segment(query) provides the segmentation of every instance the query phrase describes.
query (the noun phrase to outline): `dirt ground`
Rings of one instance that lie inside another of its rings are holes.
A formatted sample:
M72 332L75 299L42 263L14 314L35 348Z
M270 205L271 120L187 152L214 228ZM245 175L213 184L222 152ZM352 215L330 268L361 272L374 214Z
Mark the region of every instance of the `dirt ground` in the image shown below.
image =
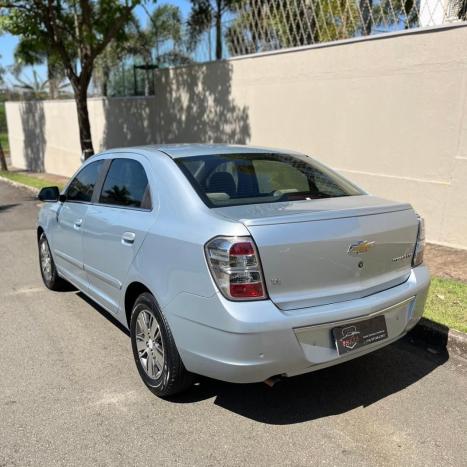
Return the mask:
M456 279L467 282L467 250L461 250L437 245L431 244L427 244L424 258L433 276L443 277L447 278Z

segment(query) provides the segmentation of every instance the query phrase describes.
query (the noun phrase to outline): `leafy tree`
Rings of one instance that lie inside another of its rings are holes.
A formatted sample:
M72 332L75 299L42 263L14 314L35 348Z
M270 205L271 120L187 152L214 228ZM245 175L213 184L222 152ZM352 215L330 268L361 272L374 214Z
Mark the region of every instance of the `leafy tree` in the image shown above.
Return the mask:
M160 66L187 64L190 60L184 53L184 44L182 32L182 21L180 8L169 4L156 7L152 13L145 8L149 20L145 28L135 16L128 24L126 34L126 40L122 42L112 41L104 53L99 57L94 75L94 80L101 84L102 95L117 95L125 93L124 86L125 79L123 75L128 71L123 64L129 56L146 67L144 78L145 95L153 94L152 83L152 74L151 67L155 65Z
M156 62L160 63L165 60L165 56L168 52L164 49L164 44L171 43L173 54L180 53L183 44L182 35L182 18L180 9L176 6L168 4L164 4L156 8L152 13L148 13L150 23L148 33L154 43L155 49L155 54Z
M112 41L105 50L96 60L95 67L93 73L93 81L100 89L100 94L105 97L121 93L113 91L111 84L111 77L112 71L119 67L124 60L127 53L125 45L126 42L122 43L116 41Z
M373 9L373 0L360 0L360 8L362 16L362 25L361 30L363 35L370 35L372 31L373 23L373 15L371 14Z
M322 42L342 39L353 36L360 26L360 18L357 0L311 0L290 5L287 0L257 0L243 5L242 12L230 26L227 33L227 39L232 55L306 45Z
M386 30L402 26L407 29L418 25L419 20L416 0L308 0L304 2L291 2L287 0L248 0L240 3L241 12L232 23L227 32L227 42L232 55L306 45L354 37L359 33L370 36L375 28Z
M15 62L14 71L17 74L21 73L26 66L32 66L45 64L47 67L47 81L48 97L52 99L59 97L60 85L65 78L65 74L59 58L51 49L46 36L33 38L21 36L14 53Z
M131 19L134 8L144 0L0 0L1 29L21 37L41 41L46 35L51 52L59 61L72 87L77 109L81 149L85 158L94 155L87 103L87 94L96 60L101 55L112 40L121 40L125 33L125 27Z
M222 20L224 13L235 11L235 7L240 4L242 0L191 0L192 6L188 24L192 48L196 47L203 33L208 32L208 35L213 24L214 24L216 33L215 37L216 43L216 49L215 56L217 61L223 59L223 45Z
M21 76L20 72L18 70L14 70L14 76L16 80L16 84L13 84L14 88L20 89L22 93L29 97L36 99L44 99L50 96L48 92L50 89L50 81L47 79L42 81L35 69L31 72L33 73L32 79L28 79ZM68 83L59 83L55 82L54 84L56 95L57 97L60 90L68 87Z
M391 26L394 25L404 24L405 29L418 26L419 22L419 14L416 0L382 0L373 6L373 14L374 22L379 28L386 29Z
M376 2L372 0L360 0L360 6L362 17L362 24L361 31L363 35L370 35L375 27L381 30L387 30L394 26L404 25L405 30L419 25L419 14L416 0L381 0Z

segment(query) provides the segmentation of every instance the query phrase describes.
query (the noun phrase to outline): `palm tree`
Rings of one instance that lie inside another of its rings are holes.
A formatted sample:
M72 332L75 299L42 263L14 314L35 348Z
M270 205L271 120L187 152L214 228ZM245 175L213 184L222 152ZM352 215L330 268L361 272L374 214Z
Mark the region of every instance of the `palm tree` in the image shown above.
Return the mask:
M101 55L96 59L95 68L93 74L93 83L99 87L101 95L105 97L116 94L111 76L113 71L117 69L124 61L128 53L127 42L119 41L112 41Z
M135 56L140 58L143 62L143 68L145 71L145 81L146 95L151 84L152 69L158 67L179 65L188 63L190 60L184 53L182 33L182 18L180 8L169 4L165 4L155 8L151 14L143 4L143 6L149 19L149 24L144 29L141 25L139 21L135 18L132 24L133 31L128 46L129 51ZM149 89L151 95L154 90Z
M126 41L113 42L98 60L93 79L100 84L102 95L115 94L116 90L110 88L115 88L116 82L125 72L125 60L130 57L141 63L138 67L145 71L144 78L145 95L153 94L152 83L152 69L156 67L185 64L191 61L184 52L184 46L182 34L182 23L181 12L178 7L167 4L156 7L152 13L143 5L149 20L148 25L144 27L138 18L134 16L125 31Z
M65 76L64 70L60 65L58 58L50 49L47 38L41 35L38 40L22 35L14 53L15 63L14 71L18 74L27 66L32 66L46 64L47 67L48 97L54 99L59 97L60 85L63 81Z
M17 82L12 86L18 89L27 95L32 97L36 99L42 99L47 96L47 91L49 84L49 80L41 80L36 70L33 69L32 74L33 74L32 79L29 79L21 77L17 70L14 70L14 76Z
M217 61L223 59L223 49L222 18L225 13L235 11L235 7L239 5L242 0L191 0L192 7L188 23L191 45L193 49L196 47L203 33L208 32L208 35L214 23L215 29L216 50L215 55Z
M172 5L167 4L157 7L151 15L146 9L150 22L150 28L149 33L155 45L156 62L161 62L163 59L166 52L164 52L164 44L171 43L172 52L179 51L182 45L182 19L179 7Z
M297 3L292 3L287 0L257 0L248 2L229 27L227 33L227 41L232 54L234 55L306 45L352 37L360 26L360 20L357 0L330 0L326 2L315 0Z

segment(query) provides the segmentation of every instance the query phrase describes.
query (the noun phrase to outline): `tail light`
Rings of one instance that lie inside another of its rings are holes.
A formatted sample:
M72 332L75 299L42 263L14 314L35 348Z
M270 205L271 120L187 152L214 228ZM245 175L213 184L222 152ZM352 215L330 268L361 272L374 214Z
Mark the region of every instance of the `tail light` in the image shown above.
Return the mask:
M267 298L260 260L254 243L250 237L216 237L208 242L205 246L205 251L207 260L211 273L216 284L221 292L227 299L234 300L259 300Z
M414 267L418 266L423 263L423 259L425 246L425 223L423 218L419 216L419 223L416 243L413 257L412 262L412 266Z

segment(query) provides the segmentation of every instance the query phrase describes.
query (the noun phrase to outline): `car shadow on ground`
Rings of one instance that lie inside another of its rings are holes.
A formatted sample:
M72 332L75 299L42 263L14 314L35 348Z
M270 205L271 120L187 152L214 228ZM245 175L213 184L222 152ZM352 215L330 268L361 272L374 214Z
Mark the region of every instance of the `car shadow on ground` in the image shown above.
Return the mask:
M216 405L253 420L268 424L281 425L298 423L344 413L358 407L366 407L406 388L423 378L448 360L449 356L445 349L434 355L410 342L410 337L400 341L373 353L336 366L299 376L282 380L272 388L264 384L240 385L229 384L203 378L191 391L178 397L174 402L188 403L213 397Z
M0 214L2 211L6 211L15 207L19 205L18 203L13 203L15 204L8 204L0 205Z
M109 321L115 326L122 332L130 338L130 332L115 318L112 315L86 295L79 291L78 290L77 295L79 297L96 310L100 314Z
M213 398L216 405L237 414L259 422L277 425L295 424L347 412L358 407L366 407L406 388L420 380L442 365L450 358L446 349L440 349L433 353L426 351L422 346L414 345L412 336L407 336L399 341L375 352L333 367L291 378L283 379L272 388L263 383L253 384L232 384L197 376L195 385L187 392L169 399L173 404L189 404ZM108 313L81 293L77 294L128 336L128 331Z

